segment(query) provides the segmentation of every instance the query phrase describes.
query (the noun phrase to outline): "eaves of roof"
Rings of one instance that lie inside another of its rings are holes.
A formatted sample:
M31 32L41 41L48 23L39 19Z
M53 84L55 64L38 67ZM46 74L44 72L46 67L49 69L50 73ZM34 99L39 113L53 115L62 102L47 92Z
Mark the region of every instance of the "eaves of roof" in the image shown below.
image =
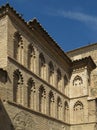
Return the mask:
M76 52L86 49L90 48L96 45L97 45L97 43L91 43L91 44L77 48L73 50L67 51L66 54L68 55L73 53Z
M28 23L30 27L36 29L37 31L41 30L40 31L42 35L43 37L44 35L45 40L46 38L49 43L50 45L51 43L51 45L56 51L57 52L61 55L59 56L62 56L63 59L68 61L68 63L69 63L73 62L71 60L67 55L58 44L48 33L37 20L38 19L33 19L32 21L28 21L30 22Z
M72 63L71 59L66 55L68 54L65 54L65 53L53 39L42 26L36 19L31 20L33 21L27 22L25 21L20 14L16 12L16 10L7 3L6 5L0 7L0 17L1 17L7 14L8 15L10 15L10 11L14 13L14 15L18 17L21 21L22 22L24 22L22 23L26 25L24 26L28 26L26 27L30 29L31 32L33 27L34 29L37 28L40 30L43 35L46 35L44 36L50 40L52 44L50 45L54 45L53 46L56 50L59 54L60 52L60 56L64 59L70 64Z
M91 70L95 69L96 67L96 65L92 59L90 55L89 57L87 57L77 60L73 61L72 64L73 69L78 69L82 67L86 67L86 66Z

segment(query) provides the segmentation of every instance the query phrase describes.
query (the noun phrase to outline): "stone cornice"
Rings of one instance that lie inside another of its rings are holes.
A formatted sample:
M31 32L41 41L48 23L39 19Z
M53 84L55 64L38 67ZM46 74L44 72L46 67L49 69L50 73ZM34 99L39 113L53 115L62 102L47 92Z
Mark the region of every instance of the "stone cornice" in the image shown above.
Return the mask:
M13 10L15 9L8 4L5 5L0 7L0 16L2 16L6 14L8 14L9 16L10 12L10 11L14 13L14 15L18 17L26 26L27 24L27 23L22 17L19 13L16 12L16 10Z
M68 55L71 55L72 57L72 54L79 53L79 51L85 50L84 51L94 47L94 49L96 45L97 47L97 41L96 43L88 44L90 45L83 46L79 48L73 49L75 50L71 50L65 53Z
M48 43L49 46L53 46L51 47L54 48L55 52L56 52L65 60L70 64L71 62L70 58L68 57L62 49L61 47L60 49L60 47L57 43L48 33L37 20L38 19L33 19L35 20L29 21L28 25L33 29L37 31L35 32L38 32L44 39L45 37L45 39Z
M38 111L36 111L27 107L22 105L15 102L9 101L8 99L7 103L18 108L22 110L25 110L30 113L37 114L35 115L40 116L51 120L52 121L58 122L64 125L66 125L70 126L70 123L67 123L63 121L56 118L50 116L46 114L44 114Z
M59 96L61 96L65 99L69 100L70 99L69 96L67 96L56 88L48 83L48 82L39 77L38 75L33 73L33 72L23 65L21 64L11 57L8 56L8 60L12 62L21 69L22 67L23 71L24 71L28 73L34 77L35 78L42 82L45 86L46 85L50 88L52 88L50 89L57 93L61 95Z
M40 24L36 19L34 19L31 21L27 23L22 17L20 14L15 11L13 7L12 8L9 4L5 4L7 5L1 6L0 11L0 17L5 16L3 15L8 15L10 18L15 20L15 22L18 21L17 24L18 22L20 27L21 25L23 30L24 31L30 34L31 36L31 34L36 35L37 34L39 35L47 41L48 42L45 42L49 44L47 45L50 49L50 46L52 51L52 48L54 48L52 52L57 56L55 57L59 56L58 57L63 60L63 64L65 62L66 64L67 62L70 67L72 62L71 60L64 52L59 46L47 32ZM33 33L34 31L34 34Z
M91 71L96 68L96 66L94 62L91 57L90 55L89 57L81 58L83 59L76 60L72 62L72 69L77 69L84 68L88 67L86 68Z

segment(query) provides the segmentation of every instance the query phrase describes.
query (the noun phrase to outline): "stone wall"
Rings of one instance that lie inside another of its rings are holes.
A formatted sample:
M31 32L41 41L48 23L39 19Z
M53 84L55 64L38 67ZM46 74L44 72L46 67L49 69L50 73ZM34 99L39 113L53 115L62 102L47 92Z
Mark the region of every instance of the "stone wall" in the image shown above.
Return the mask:
M0 20L0 49L2 50L0 53L0 95L2 100L2 104L3 112L1 109L1 116L4 121L6 125L6 129L9 130L42 130L85 130L89 129L92 130L96 130L97 126L95 122L96 122L96 111L97 104L95 98L97 94L96 87L96 79L97 75L95 70L91 73L88 72L87 68L80 68L72 71L72 75L71 72L72 69L69 63L68 64L64 53L64 59L60 54L60 53L55 51L50 45L50 41L47 40L44 35L41 34L41 31L30 30L26 24L15 14L10 12L10 16L3 17ZM92 49L87 49L76 52L68 55L73 59L82 58L91 54L96 64L96 57L95 59L96 51L95 47L92 47ZM32 69L29 65L29 56L28 58L29 47L32 47L36 54L31 53L30 58L34 57L34 63ZM54 69L50 71L50 63L52 63ZM50 82L50 74L53 74L52 82ZM1 120L1 127L5 129L4 125ZM28 88L31 90L29 94Z

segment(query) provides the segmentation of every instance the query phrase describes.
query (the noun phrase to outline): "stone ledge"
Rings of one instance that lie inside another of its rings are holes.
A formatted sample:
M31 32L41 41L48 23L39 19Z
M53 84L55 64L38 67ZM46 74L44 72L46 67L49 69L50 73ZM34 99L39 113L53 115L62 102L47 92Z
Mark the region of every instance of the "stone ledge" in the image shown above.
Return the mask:
M51 117L48 115L38 112L24 106L20 104L15 103L17 102L7 101L7 103L20 109L22 109L28 112L33 113L37 115L51 120L56 122L61 123L61 124L70 126L70 124L69 123L65 123L64 121L56 119L57 118Z
M48 83L48 82L40 78L37 74L33 73L33 72L23 65L19 63L13 58L9 56L8 55L8 59L15 63L15 65L18 65L20 69L21 67L25 70L23 71L27 71L27 73L29 73L39 80L43 82L43 83L47 85L52 89L61 95L65 98L70 99L69 97L64 94L56 88Z

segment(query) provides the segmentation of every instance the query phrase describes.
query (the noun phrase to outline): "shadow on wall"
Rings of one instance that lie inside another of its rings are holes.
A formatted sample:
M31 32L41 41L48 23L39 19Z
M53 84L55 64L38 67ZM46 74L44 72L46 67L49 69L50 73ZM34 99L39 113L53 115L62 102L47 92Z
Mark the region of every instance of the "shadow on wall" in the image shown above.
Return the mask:
M14 126L13 125L5 109L1 99L0 100L0 130L15 130Z

